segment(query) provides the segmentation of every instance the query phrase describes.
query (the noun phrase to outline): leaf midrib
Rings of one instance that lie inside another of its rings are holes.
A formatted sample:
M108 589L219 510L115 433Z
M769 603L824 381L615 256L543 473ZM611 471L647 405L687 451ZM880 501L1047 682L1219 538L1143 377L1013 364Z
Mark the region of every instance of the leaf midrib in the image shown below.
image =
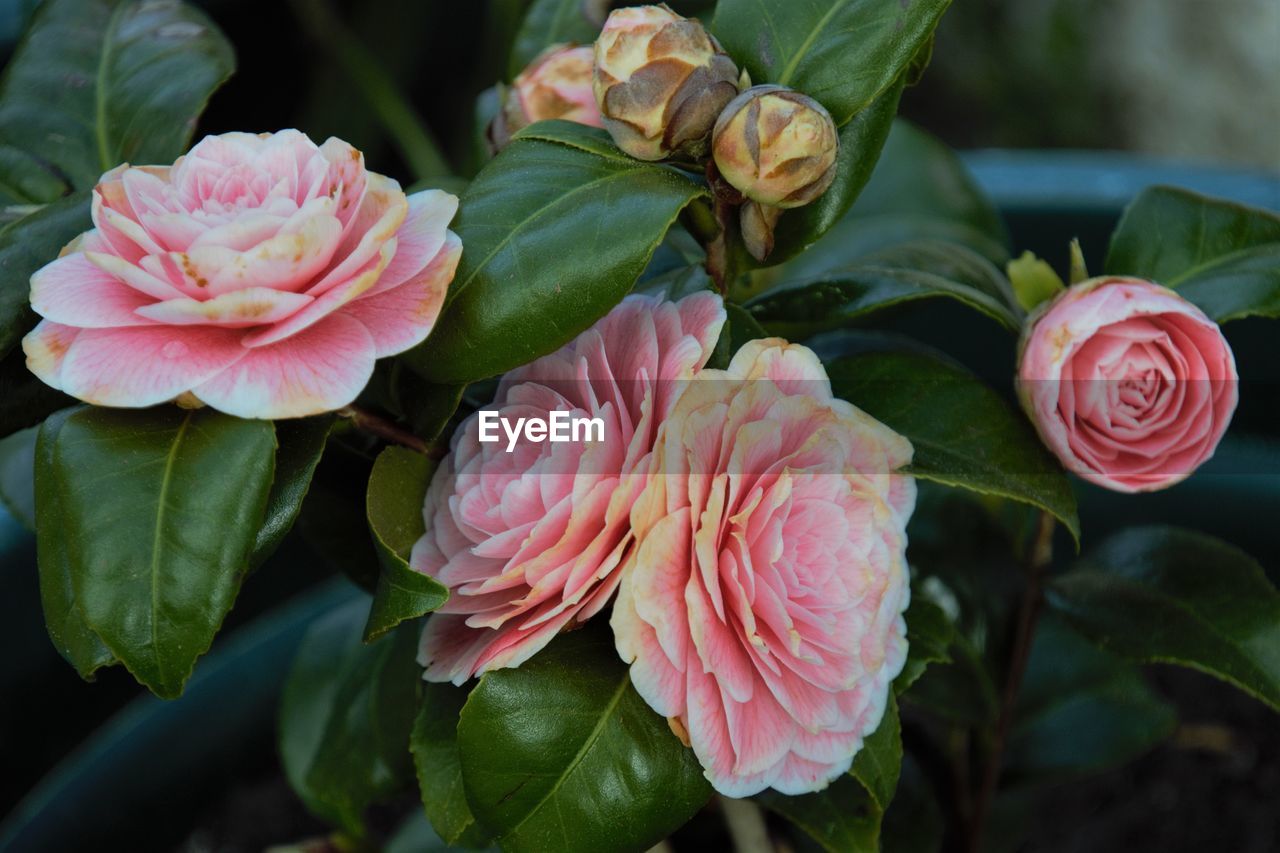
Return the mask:
M120 4L113 11L103 34L103 45L95 78L95 134L97 141L101 169L104 173L117 165L110 149L107 130L108 125L107 108L106 73L113 55L112 47L120 21L128 4Z
M777 81L779 85L788 85L799 64L815 41L820 33L834 16L848 4L849 0L838 0L818 22L810 32L795 54L790 59Z
M164 470L157 499L157 507L151 552L151 564L149 569L151 614L150 623L150 630L156 669L162 684L166 681L164 666L160 652L161 644L157 630L159 610L159 601L157 592L160 587L159 576L161 562L159 558L162 542L162 533L167 512L167 498L173 478L173 470L178 452L192 418L192 414L188 412L179 426L166 457Z
M566 780L584 759L586 755L599 739L604 727L617 708L630 682L629 673L624 673L615 692L601 713L597 722L573 758L551 787L525 814L512 828L503 834L503 838L513 835L551 799L560 789Z

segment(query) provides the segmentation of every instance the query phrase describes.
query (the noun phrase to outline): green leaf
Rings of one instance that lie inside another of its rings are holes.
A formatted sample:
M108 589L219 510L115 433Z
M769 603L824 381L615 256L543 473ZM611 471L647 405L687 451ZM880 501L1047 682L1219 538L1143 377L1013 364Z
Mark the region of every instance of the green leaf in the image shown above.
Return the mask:
M51 415L39 429L35 452L36 474L34 488L40 592L47 631L54 646L85 680L91 680L98 669L118 663L116 656L86 620L80 597L72 578L71 555L74 545L61 527L64 517L64 487L56 475L54 455L60 432L69 418L79 410L69 409Z
M420 690L421 672L415 662L419 632L403 629L370 645L361 643L364 603L358 599L318 619L304 637L284 687L279 716L280 754L289 783L313 813L357 836L364 835L364 813L370 805L396 795L411 786L413 775L408 748Z
M1152 748L1171 733L1176 723L1175 711L1148 689L1136 667L1094 647L1052 615L1038 623L1006 751L1007 770L1022 777L1063 776L1097 772L1126 763Z
M955 635L955 627L944 610L918 590L913 589L910 604L904 616L907 624L908 656L903 669L894 682L895 692L901 694L914 683L931 663L945 663L951 660L949 648Z
M1008 237L998 212L955 153L940 141L902 119L896 119L891 130L869 180L846 215L806 251L777 270L773 280L797 280L847 266L873 252L904 242L923 240L952 242L968 247L1000 267L1008 260Z
M1006 267L1008 276L1019 304L1024 310L1029 311L1064 290L1065 286L1061 278L1050 265L1029 251L1025 251L1019 258L1009 261Z
M750 73L753 84L773 83L799 90L824 104L839 127L874 101L899 79L929 40L950 0L790 0L784 4L762 0L719 0L711 29L732 57Z
M922 241L901 244L865 257L860 264L787 283L752 300L748 306L754 316L775 333L795 339L838 328L863 315L911 301L942 297L950 297L988 316L1016 334L1021 324L1007 279L983 257L959 245L944 242Z
M545 49L556 44L572 42L583 45L592 45L599 33L602 22L592 21L587 15L589 3L584 0L533 0L516 35L509 62L508 79L513 79Z
M34 462L38 428L33 427L13 434L0 440L0 505L29 530L35 532Z
M0 156L0 182L6 193L28 203L48 202L72 189L89 189L101 174L121 163L168 164L186 149L196 122L210 95L235 69L231 46L202 11L176 0L125 3L118 0L50 0L40 5L0 84L0 150L19 149L63 183L62 188L47 179L37 188L19 176L31 173L28 159L18 163Z
M1280 595L1255 560L1231 545L1199 533L1164 526L1130 529L1110 538L1071 571L1051 582L1048 600L1073 626L1100 646L1136 661L1174 663L1197 669L1228 682L1280 710Z
M458 408L465 390L466 384L443 385L427 382L398 360L392 368L391 379L392 405L401 412L410 425L414 434L429 443L436 441L441 435Z
M426 814L433 828L447 844L468 847L483 847L492 840L490 834L477 823L465 796L457 734L460 713L468 695L465 689L446 683L425 684L411 738L411 746L422 800Z
M879 836L882 813L864 787L853 777L847 775L838 779L822 791L798 796L783 795L771 790L759 795L755 799L766 808L781 816L804 832L827 853L879 853Z
M774 248L768 263L777 264L801 253L834 227L850 209L869 180L890 131L904 85L901 80L891 86L841 128L839 136L839 149L835 166L836 175L830 187L813 202L800 208L785 211L776 227Z
M903 751L898 707L894 694L890 690L881 721L876 730L865 739L860 750L856 755L850 772L865 788L881 811L887 809L895 794L901 769Z
M367 517L381 564L381 570L365 630L366 641L375 639L405 620L416 618L436 609L448 599L448 590L436 580L411 569L408 562L412 548L425 531L423 508L426 493L436 463L423 454L400 447L387 447L376 459L369 482L366 505Z
M256 537L250 564L257 567L273 553L296 522L316 468L323 453L334 419L333 415L321 415L314 417L279 421L274 424L278 448L275 463L275 472L268 498L265 519Z
M727 319L730 325L731 341L731 354L750 341L769 337L769 333L760 324L746 309L736 303L728 302L725 304Z
M1055 458L1046 450L1025 418L996 393L962 367L921 352L869 352L839 359L827 366L836 393L911 440L915 450L910 470L917 477L1028 503L1050 512L1079 539L1079 525L1071 485Z
M58 256L60 250L77 235L91 227L88 193L78 194L38 208L33 212L0 228L0 357L12 351L23 335L33 327L38 319L29 307L31 274ZM0 405L8 409L6 395Z
M1141 193L1126 211L1113 235L1105 266L1107 274L1143 277L1176 289L1218 322L1253 316L1280 317L1280 217L1272 212L1169 187L1154 187Z
M165 699L179 695L199 656L206 651L236 595L263 520L274 467L275 441L270 422L241 420L209 410L188 411L167 407L145 410L80 409L44 428L36 473L38 529L38 560L43 583L62 586L70 578L71 593L52 597L82 612L85 623L140 682Z
M496 831L505 851L647 849L690 818L708 799L710 789L691 750L681 745L664 720L649 708L630 683L627 667L619 660L609 633L588 627L562 636L519 668L485 673L462 710L458 738L467 797L476 818Z
M433 382L460 383L495 375L559 348L604 315L632 288L669 226L689 202L705 192L700 186L673 169L628 158L616 149L604 131L562 121L538 123L524 130L485 167L462 195L460 211L453 227L466 247L445 309L429 340L403 357L422 375Z
M75 405L76 401L45 384L32 374L26 366L25 355L20 348L16 348L0 360L0 436L5 436L24 428L37 425L55 411Z

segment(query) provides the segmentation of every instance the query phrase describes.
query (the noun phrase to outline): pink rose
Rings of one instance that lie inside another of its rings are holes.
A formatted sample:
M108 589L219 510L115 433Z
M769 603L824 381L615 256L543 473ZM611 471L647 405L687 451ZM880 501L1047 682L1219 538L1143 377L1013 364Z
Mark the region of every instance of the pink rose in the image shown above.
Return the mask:
M1238 399L1238 378L1232 352L1217 325L1195 306L1167 288L1143 280L1113 277L1096 279L1073 286L1033 316L1021 344L1018 393L1044 442L1070 471L1091 482L1122 493L1162 489L1184 478L1210 457L1227 428Z
M604 419L603 442L518 442L509 453L507 435L492 443L480 442L481 412L472 415L454 432L451 454L443 461L428 490L424 510L427 532L412 549L411 566L448 586L452 597L426 622L420 656L427 680L461 682L486 670L517 666L547 644L558 632L596 614L612 596L619 580L616 568L632 543L627 516L645 478L636 472L651 449L658 428L688 379L708 360L726 316L719 297L703 292L671 304L649 296L631 295L591 328L560 350L505 375L490 408L512 424L520 417L549 419L551 412Z
M517 76L503 94L503 102L492 128L493 143L502 148L517 131L537 121L560 119L594 127L602 127L603 123L592 88L593 50L591 46L576 47L570 44L559 44L547 48Z
M31 305L45 319L22 341L29 368L46 383L86 402L115 407L146 407L178 398L247 418L286 418L333 410L351 402L370 379L375 359L408 350L426 337L435 322L462 250L459 239L446 228L458 205L455 196L429 190L407 198L395 181L365 170L361 152L334 138L319 147L296 129L271 134L232 133L207 137L170 167L121 165L103 176L92 197L93 228L68 244L60 257L31 276Z
M611 620L617 645L639 693L692 747L713 786L727 796L744 797L770 787L789 795L819 790L848 770L864 737L878 727L893 680L906 660L904 611L909 599L905 527L915 501L914 479L894 472L911 461L911 443L851 405L833 397L825 371L811 350L774 339L745 344L726 371L705 370L676 404L660 433L651 464L652 478L631 513L636 544L627 558Z

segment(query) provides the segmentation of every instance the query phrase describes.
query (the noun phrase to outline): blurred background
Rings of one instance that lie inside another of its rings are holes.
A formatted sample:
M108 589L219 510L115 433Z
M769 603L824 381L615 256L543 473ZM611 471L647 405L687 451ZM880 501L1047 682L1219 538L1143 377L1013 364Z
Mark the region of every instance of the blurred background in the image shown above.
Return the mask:
M1027 247L1065 267L1067 239L1079 235L1091 261L1100 266L1106 239L1124 203L1143 185L1166 181L1280 210L1280 0L955 0L938 33L931 68L902 101L902 115L958 149L1005 215L1016 253ZM307 619L342 596L313 586L329 569L314 549L297 540L246 586L225 633L192 682L192 695L175 704L142 699L86 746L76 747L140 692L124 671L108 669L93 686L82 682L49 644L38 608L33 542L0 511L1 623L7 653L0 658L0 814L6 814L60 759L73 756L59 781L117 778L122 766L136 779L165 780L182 805L148 818L150 842L135 849L254 850L324 831L292 796L279 772L271 730L276 682ZM213 100L196 133L298 127L317 139L338 135L365 151L370 167L410 184L473 174L484 161L476 97L511 74L506 60L528 0L202 0L237 50L239 70ZM1009 823L994 834L1023 849L1063 851L1130 850L1280 850L1280 726L1263 705L1197 673L1155 668L1153 684L1179 707L1183 722L1172 738L1131 766L1057 788L1034 805L1008 798ZM1091 492L1082 507L1085 526L1152 521L1195 522L1217 511L1218 532L1254 552L1276 578L1280 542L1273 532L1276 504L1238 516L1206 499L1252 463L1245 461L1198 479L1209 488L1150 497L1137 508ZM1241 408L1241 421L1268 425L1273 439L1280 360L1264 321L1243 321L1230 330L1242 364L1250 364L1254 410ZM65 796L67 804L49 813L65 821L130 827L138 819L114 801L96 803L94 812L57 786L45 789L43 809ZM0 55L8 56L36 4L35 0L0 0ZM678 11L710 19L711 2L669 0ZM268 611L277 614L267 629L250 623ZM139 743L133 733L146 727L158 733ZM256 670L234 663L237 655L254 660ZM245 671L262 672L262 682L241 679ZM1279 495L1273 464L1269 492ZM599 12L607 3L583 0Z

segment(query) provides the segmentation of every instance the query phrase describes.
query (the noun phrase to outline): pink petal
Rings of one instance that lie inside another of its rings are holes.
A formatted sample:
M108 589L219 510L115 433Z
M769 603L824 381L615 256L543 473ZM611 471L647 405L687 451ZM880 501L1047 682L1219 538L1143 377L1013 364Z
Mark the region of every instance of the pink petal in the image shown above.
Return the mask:
M396 181L374 173L366 173L368 188L358 213L347 225L341 241L333 255L334 265L307 289L309 294L319 296L351 279L368 266L369 262L380 254L388 243L392 241L408 213L408 201Z
M48 320L42 320L35 328L22 339L22 347L26 357L26 364L29 370L49 386L59 390L63 389L61 373L67 352L80 333L80 329L55 323Z
M251 333L245 337L244 344L249 347L263 347L284 340L317 323L369 290L376 282L381 272L395 251L394 238L382 244L380 253L369 260L365 267L344 283L325 292L305 307L274 326ZM313 290L308 292L309 297L316 295Z
M236 331L210 327L177 328L150 325L127 328L81 330L68 351L61 372L62 389L74 397L98 405L133 408L149 406L168 401L189 390L234 364L246 354Z
M31 304L33 309L44 318L58 323L85 328L101 328L148 325L151 321L136 313L137 309L153 304L153 298L123 284L115 277L89 261L83 253L72 253L59 258L38 270L31 278Z
M262 287L252 287L241 290L228 292L204 302L187 298L168 300L151 304L138 309L137 313L145 318L170 325L214 325L232 328L240 328L275 323L292 315L313 301L310 296Z
M408 197L408 215L396 233L397 245L396 253L380 277L371 294L390 289L415 277L434 259L445 245L446 237L451 233L446 229L456 212L458 204L457 197L439 190L429 190L416 193Z
M375 358L373 338L360 322L340 314L335 314L282 341L247 351L245 357L194 389L195 395L210 406L239 417L270 419L306 416L334 410L351 403L364 387L372 374Z
M377 287L346 305L342 312L359 320L371 331L377 347L377 356L381 358L403 352L422 342L431 331L442 307L448 287L454 276L462 250L461 241L451 232L447 232L447 239L430 264L413 278L390 290L378 291Z

